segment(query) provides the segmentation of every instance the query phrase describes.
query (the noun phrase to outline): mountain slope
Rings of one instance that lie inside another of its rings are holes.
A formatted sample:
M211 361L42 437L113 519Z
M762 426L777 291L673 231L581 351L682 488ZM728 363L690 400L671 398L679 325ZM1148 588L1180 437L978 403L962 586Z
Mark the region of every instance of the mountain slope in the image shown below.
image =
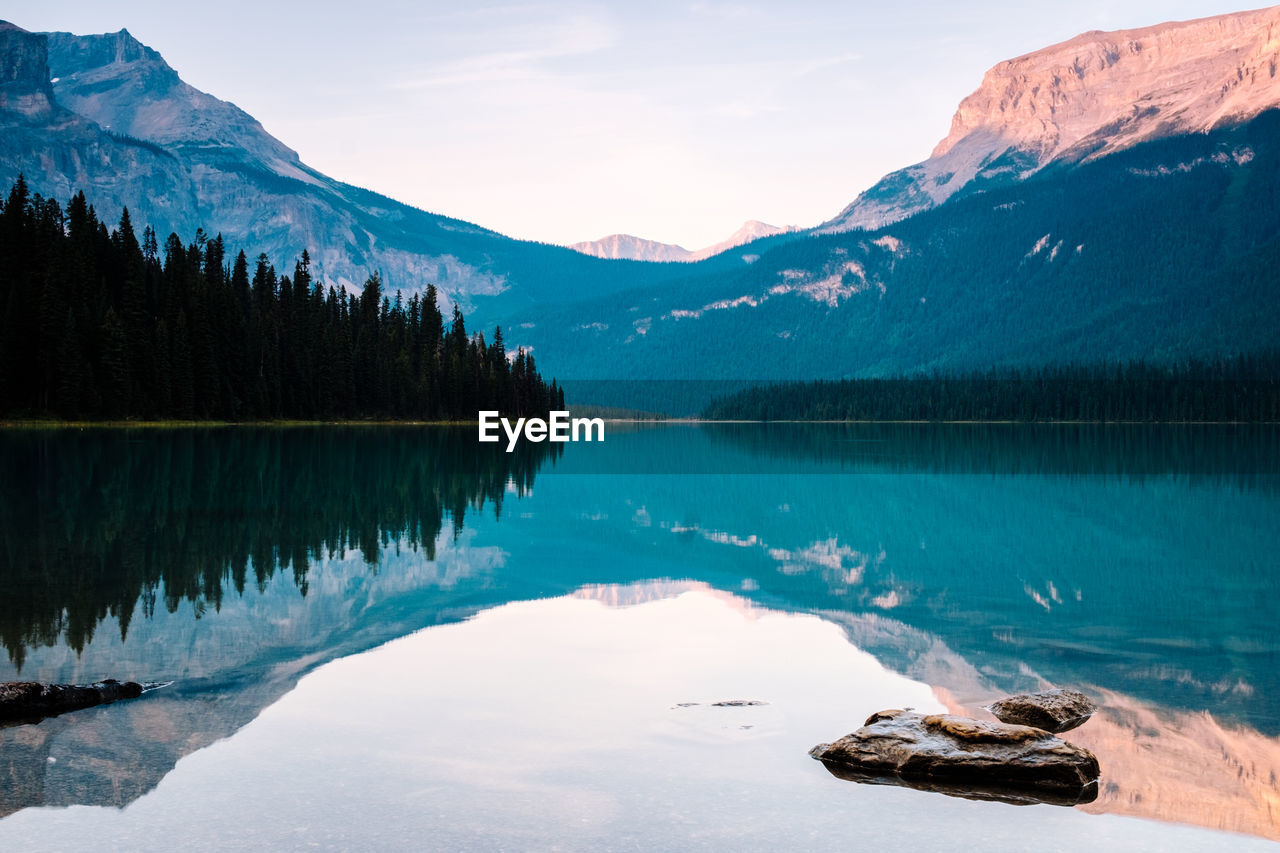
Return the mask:
M130 207L134 223L153 225L162 240L171 230L189 241L199 226L224 234L230 243L265 252L283 269L305 248L312 253L314 273L327 282L357 289L374 270L382 271L388 291L417 289L434 282L447 300L456 300L483 322L486 314L552 299L568 299L656 281L674 274L660 266L604 262L564 248L514 240L473 224L423 211L328 177L302 163L295 152L268 134L257 121L237 107L186 85L157 52L137 42L127 31L104 35L36 34L6 23L0 26L0 182L6 186L24 172L33 190L63 201L82 188L103 217L113 222L121 207Z
M474 225L423 212L311 170L245 113L185 85L157 54L127 36L43 36L0 26L0 181L26 170L34 189L62 197L83 186L105 217L123 203L143 222L190 237L198 224L222 230L234 243L266 249L279 264L310 247L320 276L357 285L371 267L384 270L390 290L435 282L485 326L502 321L509 345L533 345L542 369L561 378L812 378L1120 359L1208 356L1274 345L1280 334L1276 269L1280 267L1280 112L1260 108L1276 101L1280 8L1109 35L1096 32L997 66L977 94L965 100L935 159L890 176L827 228L769 236L693 264L660 264L592 258L566 248L515 241ZM847 230L862 215L895 222L876 231Z
M726 239L694 252L679 246L623 234L615 234L593 241L588 241L571 244L568 248L592 256L610 259L624 259L660 262L688 262L702 260L755 240L770 236L794 232L798 229L792 225L784 228L750 219Z
M570 244L568 248L586 255L607 259L627 259L657 262L686 262L692 259L693 252L681 246L624 234L613 234L593 241L586 241Z
M160 228L176 222L197 206L196 194L177 159L157 146L111 134L93 122L61 106L55 98L47 67L47 43L43 36L33 34L5 22L0 22L0 131L0 179L6 187L23 171L29 173L34 190L65 200L78 188L84 188L106 209L116 209L131 202L136 193L122 193L129 180L147 188L149 218Z
M1280 332L1280 111L1269 111L1243 126L1154 140L1085 164L1059 163L1018 184L959 199L877 231L812 235L775 245L747 268L690 276L672 285L643 288L585 304L540 307L527 314L530 339L546 355L540 364L563 380L613 377L742 379L887 375L904 372L1115 360L1203 357L1274 347Z
M63 32L48 33L48 60L54 95L60 104L101 124L105 129L151 142L172 151L211 149L282 176L315 185L323 183L301 165L297 153L269 135L258 121L234 105L188 86L156 51L138 42L125 30L99 36L78 36Z
M1260 10L1109 33L1095 31L997 65L987 72L980 87L960 104L947 137L939 143L928 160L886 176L823 226L822 231L877 228L938 204L955 195L1024 178L1052 162L1094 159L1154 138L1182 133L1198 133L1241 122L1280 104L1280 6Z

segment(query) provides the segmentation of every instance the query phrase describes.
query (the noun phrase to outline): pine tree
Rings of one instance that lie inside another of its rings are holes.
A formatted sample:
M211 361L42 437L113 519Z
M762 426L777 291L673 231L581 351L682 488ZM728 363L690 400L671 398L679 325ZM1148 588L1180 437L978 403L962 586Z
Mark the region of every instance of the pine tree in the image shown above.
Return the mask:
M259 254L252 277L243 250L230 265L224 239L199 230L189 245L172 233L158 252L155 232L148 225L139 244L128 210L122 211L116 227L109 231L83 193L74 194L65 213L55 200L31 195L20 179L0 205L0 415L60 414L69 417L195 417L206 418L370 416L425 418L471 418L479 408L545 407L558 391L545 385L525 354L508 361L501 329L495 329L490 343L482 333L470 334L457 304L446 328L432 283L421 294L385 296L381 275L372 274L358 298L314 280L308 251L295 262L292 277L278 277L267 256Z
M100 372L104 407L103 413L109 418L114 419L129 415L128 356L124 330L113 308L108 308L102 324L102 368Z
M83 391L83 366L77 332L72 311L68 309L59 345L57 381L56 410L60 416L70 419L76 418L80 413L80 402Z

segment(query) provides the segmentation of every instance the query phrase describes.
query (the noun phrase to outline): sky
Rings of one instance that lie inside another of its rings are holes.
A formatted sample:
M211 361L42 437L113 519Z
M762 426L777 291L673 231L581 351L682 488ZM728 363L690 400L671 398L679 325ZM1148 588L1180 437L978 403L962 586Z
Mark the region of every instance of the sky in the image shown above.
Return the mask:
M1214 0L1134 0L1130 2L1025 3L1008 0L853 2L456 2L397 0L289 3L227 1L194 7L162 2L8 0L0 16L32 31L111 32L124 28L161 53L188 83L242 107L312 166L335 178L520 238L564 244L623 232L697 249L725 238L747 219L809 227L830 218L884 174L924 159L947 132L956 107L993 64L1088 31L1130 28L1253 8Z

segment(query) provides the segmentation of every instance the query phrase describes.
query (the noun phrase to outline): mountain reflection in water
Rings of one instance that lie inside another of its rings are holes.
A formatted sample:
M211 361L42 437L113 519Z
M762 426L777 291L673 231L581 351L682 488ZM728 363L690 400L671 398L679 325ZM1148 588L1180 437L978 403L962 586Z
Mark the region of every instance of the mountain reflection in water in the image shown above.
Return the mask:
M656 578L692 579L750 607L819 614L891 670L933 688L939 705L969 712L1004 693L1058 683L1083 688L1103 700L1103 711L1068 739L1096 750L1105 771L1099 800L1086 808L1280 837L1276 787L1280 645L1271 624L1280 607L1273 543L1280 504L1276 430L1179 428L710 425L611 430L602 446L521 444L514 455L476 444L470 428L311 428L0 433L0 634L10 655L0 677L75 682L108 676L177 682L142 700L0 731L0 772L15 783L0 789L0 816L31 805L128 804L149 790L184 756L237 732L319 666L428 626L457 622L504 602L576 594L658 598L684 588L636 584ZM850 707L837 730L815 733L814 743L843 735L878 707Z
M1049 837L1065 849L1262 850L1262 840L1055 808L1019 808L891 788L850 785L831 778L805 750L869 707L913 706L933 713L943 708L930 686L895 673L847 642L838 626L812 616L776 612L694 582L622 588L595 587L574 596L513 603L484 611L465 623L440 626L322 666L235 735L181 762L157 790L124 809L25 810L0 823L0 845L14 849L45 850L72 836L131 850L163 849L180 835L188 846L286 848L305 846L404 849L428 844L439 849L556 847L560 849L680 849L693 843L714 849L849 849L851 839L877 849L904 844L929 849L1025 848L1028 838ZM640 601L639 605L603 606L602 601Z

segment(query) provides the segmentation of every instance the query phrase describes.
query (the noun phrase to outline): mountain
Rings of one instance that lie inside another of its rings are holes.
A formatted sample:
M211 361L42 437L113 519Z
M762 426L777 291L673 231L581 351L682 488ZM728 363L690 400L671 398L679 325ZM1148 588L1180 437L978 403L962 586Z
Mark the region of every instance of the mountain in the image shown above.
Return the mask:
M629 259L656 262L686 262L692 259L693 253L684 247L624 234L614 234L595 240L570 244L568 248L586 255L607 259Z
M571 244L568 248L592 256L609 259L626 259L659 262L689 262L702 260L763 237L792 232L799 230L794 226L780 227L754 220L748 220L727 239L699 250L691 251L678 245L659 242L624 234L615 234L596 240Z
M772 225L756 220L748 220L737 230L725 240L707 247L694 253L694 260L699 260L717 255L732 248L750 243L763 238L783 234L788 234L801 230L796 226L790 225L782 227Z
M0 36L6 48L0 56L0 109L33 119L49 117L53 111L53 94L47 76L47 50L43 50L36 40L26 38L26 32L6 21L0 21Z
M1109 33L1095 31L996 65L987 72L980 87L959 105L949 134L937 145L929 159L886 176L818 230L827 232L880 227L937 205L954 196L1024 179L1053 162L1080 162L1096 159L1151 139L1185 133L1202 133L1240 123L1280 104L1277 66L1280 61L1280 6L1265 9Z
M605 263L561 247L515 240L470 223L429 213L336 180L314 170L240 108L187 85L159 53L135 40L127 31L87 36L30 33L10 23L0 23L0 183L7 187L22 172L34 191L64 202L82 188L103 218L113 222L126 205L137 225L152 224L162 241L171 230L189 242L199 226L223 234L230 244L267 253L283 270L306 248L312 254L314 274L329 283L357 289L371 272L381 269L387 290L414 290L435 282L446 299L490 311L514 311L525 305L657 281L672 274L659 265Z
M47 39L0 21L0 137L0 179L7 185L22 171L28 172L35 191L65 199L77 188L85 188L104 209L119 209L127 186L146 187L149 219L160 227L187 215L185 211L197 209L197 200L191 184L175 157L157 146L115 135L57 103L49 77ZM130 203L138 193L130 191L128 196Z
M869 377L937 370L948 371L1123 360L1205 358L1273 348L1280 335L1280 110L1270 110L1243 125L1152 140L1088 162L1052 164L1024 181L957 198L878 230L806 235L752 248L760 258L743 268L710 273L692 265L685 279L572 304L535 306L524 315L530 342L544 355L539 366L559 378L571 403L575 401L574 379L753 379Z
M82 186L105 216L127 203L135 219L190 238L198 225L223 231L232 243L267 250L280 265L309 247L321 278L356 285L375 267L385 272L389 291L435 282L484 327L501 321L508 346L533 346L541 372L561 379L707 379L822 378L1114 360L1204 358L1270 347L1280 338L1280 198L1280 77L1280 8L1110 34L1091 33L996 66L958 111L950 133L930 160L888 176L837 219L815 229L772 234L700 261L661 264L591 257L572 249L518 241L341 183L310 168L243 111L187 86L160 56L123 32L102 36L41 35L0 27L0 182L25 171L36 190L62 198Z
M856 377L1109 361L1207 359L1272 348L1280 337L1280 125L1280 7L1112 34L1094 33L997 65L959 108L950 133L930 160L888 176L836 219L810 231L766 238L742 250L753 263L717 270L694 264L681 279L572 304L539 304L524 317L530 340L546 357L539 364L561 380L572 403L575 379L715 379L729 392L729 380ZM644 408L635 398L607 402Z

